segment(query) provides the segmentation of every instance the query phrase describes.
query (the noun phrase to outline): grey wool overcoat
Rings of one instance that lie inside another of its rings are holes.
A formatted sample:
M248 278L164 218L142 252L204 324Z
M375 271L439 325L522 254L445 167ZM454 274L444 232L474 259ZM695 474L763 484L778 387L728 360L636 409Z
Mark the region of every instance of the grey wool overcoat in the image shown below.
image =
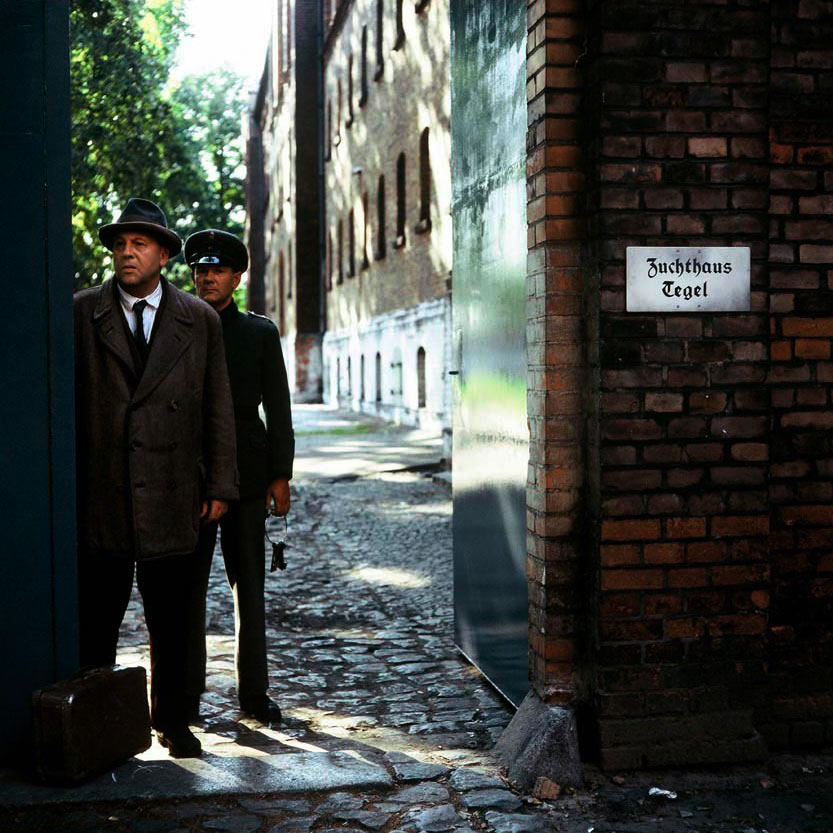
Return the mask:
M191 553L197 543L200 502L205 499L235 500L238 496L234 420L220 321L216 312L204 302L173 287L163 279L164 300L156 314L147 363L143 370L121 309L113 279L74 295L78 529L81 548L141 559Z

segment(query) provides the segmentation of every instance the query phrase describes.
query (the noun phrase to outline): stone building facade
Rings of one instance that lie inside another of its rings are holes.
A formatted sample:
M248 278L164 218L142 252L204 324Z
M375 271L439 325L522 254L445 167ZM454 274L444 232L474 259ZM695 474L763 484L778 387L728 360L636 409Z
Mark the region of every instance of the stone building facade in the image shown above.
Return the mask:
M833 22L830 3L807 0L673 4L656 0L531 0L528 5L529 420L531 435L528 548L531 674L535 695L551 709L577 715L579 736L606 769L751 760L773 749L820 746L833 740L833 356L833 173ZM635 246L745 246L751 253L751 305L743 312L627 313L625 248Z
M416 4L410 0L348 0L323 3L324 143L324 276L326 331L323 341L324 401L408 424L448 430L450 425L449 355L451 262L449 36L447 0L428 0Z
M273 318L280 331L290 384L296 402L321 401L323 384L321 348L324 322L321 279L321 224L322 216L321 163L322 110L320 104L320 3L315 0L278 0L274 3L271 33L263 75L250 107L247 141L247 235L252 261L249 277L249 308Z

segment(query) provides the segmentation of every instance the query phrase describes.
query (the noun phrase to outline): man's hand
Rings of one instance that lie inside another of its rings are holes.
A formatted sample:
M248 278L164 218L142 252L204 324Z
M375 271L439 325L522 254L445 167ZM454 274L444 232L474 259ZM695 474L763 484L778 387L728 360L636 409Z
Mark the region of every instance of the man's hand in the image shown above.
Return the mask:
M266 509L268 513L271 503L274 503L274 514L282 517L288 514L290 507L290 494L289 481L284 478L276 478L268 487L266 495Z
M228 511L228 503L222 500L210 499L203 502L200 513L200 519L203 524L209 524L217 521Z

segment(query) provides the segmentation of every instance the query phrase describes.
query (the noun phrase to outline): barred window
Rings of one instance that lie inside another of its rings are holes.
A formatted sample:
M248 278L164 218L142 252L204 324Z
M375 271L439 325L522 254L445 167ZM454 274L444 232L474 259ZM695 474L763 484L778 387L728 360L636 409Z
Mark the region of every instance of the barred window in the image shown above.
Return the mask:
M429 148L429 128L425 127L420 137L420 216L416 229L417 233L424 233L431 229L430 209L431 195L431 170Z
M360 83L360 95L358 103L360 107L364 107L368 99L368 85L367 62L367 42L368 38L367 25L362 27L361 48L361 66L360 70L361 74Z
M369 196L367 191L365 191L362 198L362 220L363 228L361 258L361 269L366 269L369 267L368 246L368 240L369 234L368 230L369 224Z
M400 248L404 246L406 241L405 233L406 219L406 161L404 153L400 153L397 160L397 223L396 227L397 233L394 243L394 248Z
M418 407L422 408L426 407L426 354L424 348L420 347L417 352L417 375L418 397Z
M376 69L374 75L374 80L378 81L382 78L384 70L384 0L377 0L376 13Z
M386 207L385 184L385 178L383 174L379 176L377 195L377 210L378 222L377 245L375 255L375 259L380 260L386 256Z
M354 210L352 207L349 212L348 227L348 277L352 277L356 274L355 261L355 215Z
M403 46L405 39L405 35L403 15L403 10L404 0L395 0L396 4L396 38L393 49L398 50Z
M343 223L340 217L338 221L337 232L338 258L337 281L339 284L343 283L344 278L343 263Z
M348 58L347 92L347 119L344 125L348 128L351 127L354 121L353 100L353 56L351 53Z

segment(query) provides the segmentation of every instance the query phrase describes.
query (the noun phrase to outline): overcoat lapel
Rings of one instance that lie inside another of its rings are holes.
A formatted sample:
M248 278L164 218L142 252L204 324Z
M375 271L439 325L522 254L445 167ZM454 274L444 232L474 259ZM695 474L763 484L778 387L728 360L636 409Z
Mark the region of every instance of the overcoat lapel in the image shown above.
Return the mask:
M132 400L134 406L148 396L169 373L185 350L190 346L193 340L193 318L191 313L178 296L178 290L169 285L163 277L166 299L155 320L151 346L146 365Z
M103 343L121 362L130 373L135 380L139 375L128 340L127 329L119 317L122 313L116 301L115 280L111 279L101 286L93 316L93 320L97 334Z

